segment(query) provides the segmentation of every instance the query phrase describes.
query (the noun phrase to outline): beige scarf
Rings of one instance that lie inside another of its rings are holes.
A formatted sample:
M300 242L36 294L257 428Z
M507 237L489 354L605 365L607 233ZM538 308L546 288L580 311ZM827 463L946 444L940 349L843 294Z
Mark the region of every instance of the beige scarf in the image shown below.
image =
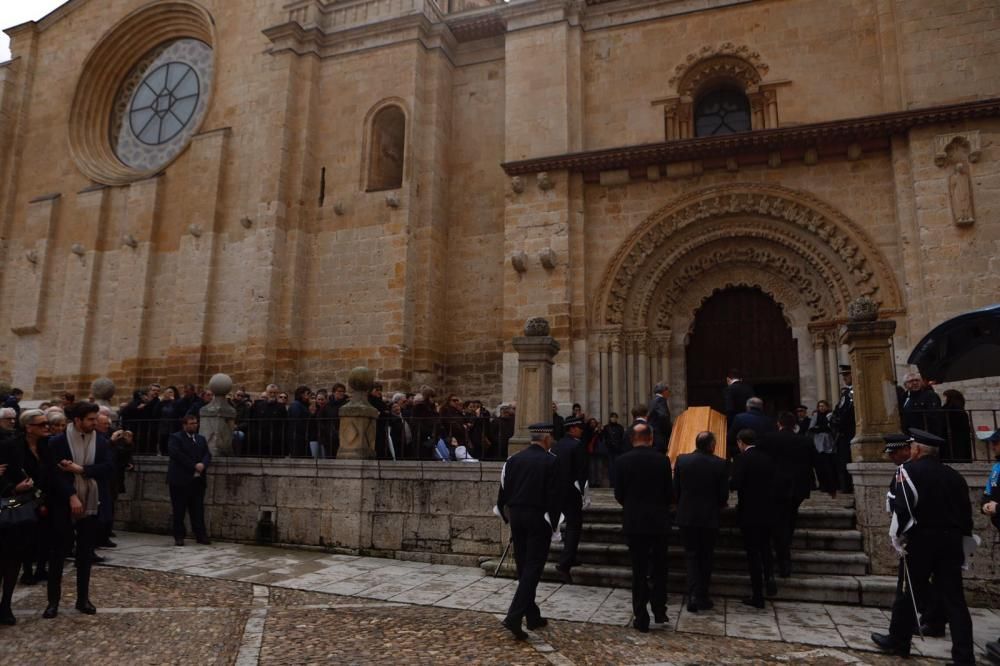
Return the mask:
M66 434L74 462L81 466L91 465L95 462L96 446L96 432L84 434L75 429L71 422L67 427ZM81 474L74 474L74 487L78 498L84 505L84 517L97 515L99 504L99 489L95 479L87 478Z

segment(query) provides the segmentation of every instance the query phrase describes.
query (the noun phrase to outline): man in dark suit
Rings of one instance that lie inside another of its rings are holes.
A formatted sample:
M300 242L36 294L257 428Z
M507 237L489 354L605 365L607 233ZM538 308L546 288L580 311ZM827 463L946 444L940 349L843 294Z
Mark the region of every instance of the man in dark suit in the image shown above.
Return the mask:
M206 471L211 458L206 439L198 433L199 421L197 416L188 414L184 417L182 430L171 435L168 444L169 461L167 475L172 508L175 545L184 546L185 529L184 520L185 514L189 514L192 529L199 544L209 545L204 519L204 497L206 489Z
M753 386L743 381L741 371L733 367L727 374L726 381L727 385L724 394L724 407L726 416L729 423L738 414L744 411L746 403L754 394Z
M507 460L502 469L500 487L494 512L510 524L518 581L516 592L502 624L520 641L529 638L522 628L522 621L526 619L530 631L547 625L535 601L535 593L547 559L552 536L558 520L560 497L557 460L549 451L552 441L550 424L536 424L529 427L533 443Z
M673 497L670 460L653 448L653 435L648 424L638 424L633 429L633 449L619 458L616 464L615 498L623 508L623 528L632 563L632 598L634 618L633 627L642 632L648 632L650 621L647 604L651 605L655 623L665 623L668 619L666 613L667 552L670 523L670 507ZM652 591L647 581L652 577Z
M557 569L565 583L572 584L571 568L577 564L576 559L582 528L582 502L586 489L589 473L589 464L585 447L581 439L584 424L580 418L568 417L564 422L565 436L551 448L558 462L558 479L561 501L561 510L565 523L563 549Z
M670 390L666 383L660 382L654 386L654 395L649 403L648 412L648 421L652 427L654 440L654 449L665 454L668 448L672 427L672 420L667 401L670 395Z
M776 473L775 466L770 456L755 447L757 436L752 430L746 429L737 432L737 442L741 453L734 461L731 486L738 494L737 516L747 556L752 595L742 600L744 604L764 609L764 585L766 581L768 595L773 596L777 591L773 576L773 566L771 548L771 534L775 506L773 496Z
M712 574L715 543L718 531L720 510L727 504L729 492L727 463L715 455L716 441L714 434L706 431L698 434L695 441L696 451L678 456L675 467L674 488L677 505L675 522L679 526L685 553L689 594L687 609L691 612L711 609L713 605L708 593Z
M49 468L49 495L47 499L52 536L47 587L48 604L42 616L47 619L56 617L61 594L61 584L65 557L75 537L75 561L77 584L76 609L85 614L95 614L96 610L89 600L89 584L96 537L100 526L111 519L111 498L109 480L115 468L108 440L96 431L99 409L97 405L89 402L78 402L70 408L67 415L72 421L65 432L49 440L46 464Z
M810 496L813 478L813 468L816 451L811 438L795 433L797 418L789 412L785 412L779 415L778 432L767 434L760 438L758 448L769 454L776 465L775 496L775 514L774 531L772 535L779 577L786 578L791 574L790 550L799 508L802 502Z
M775 431L775 420L763 413L763 401L757 397L751 397L746 402L746 411L736 415L729 423L727 438L727 455L731 460L740 452L737 444L737 433L745 429L752 430L758 438Z

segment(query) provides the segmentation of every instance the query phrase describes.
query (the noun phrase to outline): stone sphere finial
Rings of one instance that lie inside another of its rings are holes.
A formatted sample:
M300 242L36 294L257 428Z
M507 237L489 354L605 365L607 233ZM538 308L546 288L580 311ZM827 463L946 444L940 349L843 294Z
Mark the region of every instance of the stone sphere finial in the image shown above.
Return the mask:
M233 384L231 377L223 373L219 373L212 376L208 383L209 390L216 396L225 396L232 390Z
M848 318L851 323L876 321L878 317L879 307L877 302L867 296L861 296L848 304Z
M96 400L110 401L114 395L116 390L116 386L110 378L102 377L95 380L91 386L91 393Z
M524 331L526 336L531 337L537 337L548 336L550 332L550 325L547 319L540 317L535 317L530 319L526 322Z
M348 379L348 386L353 390L367 393L373 388L375 381L374 372L370 369L362 365L351 370Z

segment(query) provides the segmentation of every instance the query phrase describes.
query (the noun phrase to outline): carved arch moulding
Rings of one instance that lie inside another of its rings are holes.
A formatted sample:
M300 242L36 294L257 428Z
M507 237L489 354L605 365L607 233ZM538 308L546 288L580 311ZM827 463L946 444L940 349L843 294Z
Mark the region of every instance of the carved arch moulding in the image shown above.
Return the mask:
M884 312L902 310L902 294L888 262L864 231L844 214L814 196L776 185L753 183L737 183L702 190L680 198L653 214L620 246L606 268L591 312L594 327L620 326L633 327L648 325L655 295L678 284L679 289L703 272L730 265L756 266L772 274L778 274L798 289L815 318L834 318L846 314L846 302L865 294L876 300Z

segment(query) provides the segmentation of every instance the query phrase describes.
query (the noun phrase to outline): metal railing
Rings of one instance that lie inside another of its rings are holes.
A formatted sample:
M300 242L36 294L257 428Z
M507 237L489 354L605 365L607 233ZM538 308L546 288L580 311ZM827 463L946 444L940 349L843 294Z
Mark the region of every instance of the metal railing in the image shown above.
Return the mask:
M443 460L444 455L457 462L464 456L487 461L506 460L509 440L514 431L512 419L477 417L415 417L381 416L376 421L375 457L385 460ZM336 458L339 447L340 419L314 416L305 419L287 417L237 419L234 424L233 447L236 456L274 458ZM140 455L166 455L169 437L182 428L180 418L122 420L120 427L132 432L134 451Z
M940 450L940 458L946 462L987 462L992 460L988 444L977 437L977 433L991 433L1000 427L1000 410L990 409L973 409L969 410L947 409L935 410L910 410L902 412L900 416L903 429L919 428L932 433L944 439L946 443Z

